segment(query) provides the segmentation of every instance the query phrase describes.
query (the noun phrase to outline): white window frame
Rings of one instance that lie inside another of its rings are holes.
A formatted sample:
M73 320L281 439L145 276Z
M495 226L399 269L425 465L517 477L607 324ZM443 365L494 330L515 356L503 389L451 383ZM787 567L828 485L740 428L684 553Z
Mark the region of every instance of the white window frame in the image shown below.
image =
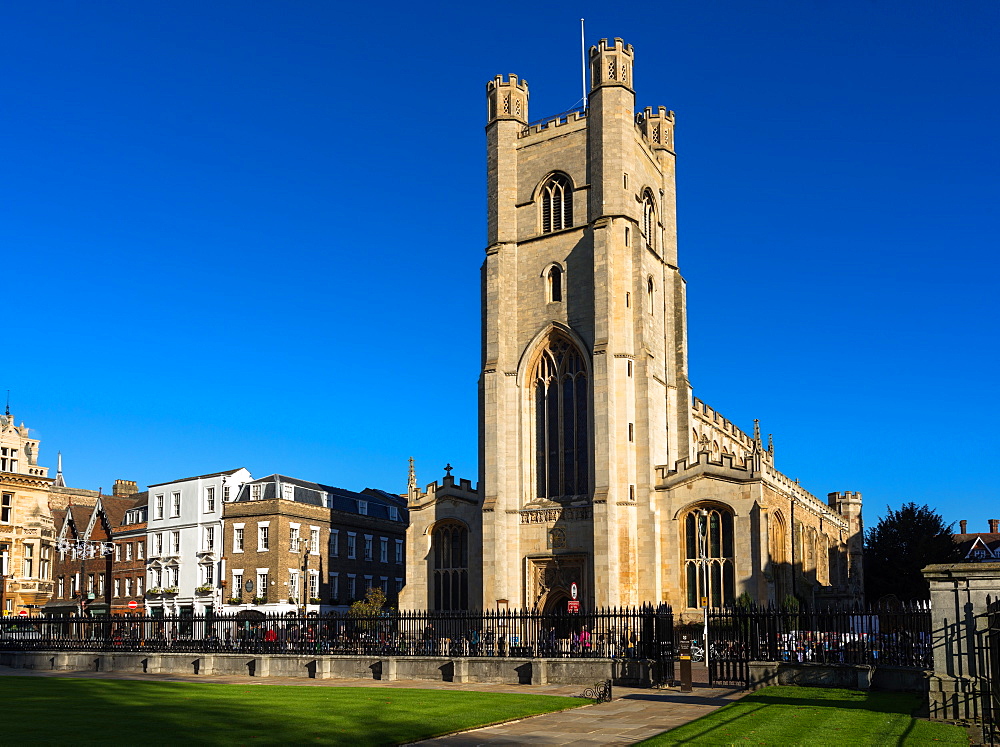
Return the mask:
M216 490L215 486L206 486L205 491L205 513L214 513L216 505L216 499L215 494Z
M404 561L404 545L402 539L395 539L395 564L402 564Z
M357 551L356 543L357 533L355 532L348 532L347 535L348 538L347 543L347 559L356 559Z
M309 551L311 555L319 555L320 543L320 527L312 525L309 526Z
M257 538L258 552L262 552L269 551L270 546L269 533L269 521L257 522Z
M173 492L171 495L171 506L170 504L171 512L170 517L175 518L179 517L181 513L181 492Z
M245 545L245 523L239 523L237 524L233 524L233 553L243 553Z

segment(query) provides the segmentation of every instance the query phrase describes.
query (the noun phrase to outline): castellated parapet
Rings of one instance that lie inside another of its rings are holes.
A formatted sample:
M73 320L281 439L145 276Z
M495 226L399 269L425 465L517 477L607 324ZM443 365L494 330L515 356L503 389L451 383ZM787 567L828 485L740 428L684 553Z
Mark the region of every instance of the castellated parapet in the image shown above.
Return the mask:
M590 48L589 56L591 76L591 91L603 86L621 86L633 91L633 83L632 76L634 60L634 51L631 44L627 44L620 38L615 38L612 44L606 39L602 39L597 45Z
M646 107L642 113L636 115L636 123L647 143L654 149L664 149L673 151L674 145L674 133L675 113L661 106L655 110L651 107Z
M502 75L498 75L492 80L487 83L488 122L499 120L513 120L527 125L528 119L528 101L529 97L528 84L526 80L519 80L515 74L509 74L506 81Z

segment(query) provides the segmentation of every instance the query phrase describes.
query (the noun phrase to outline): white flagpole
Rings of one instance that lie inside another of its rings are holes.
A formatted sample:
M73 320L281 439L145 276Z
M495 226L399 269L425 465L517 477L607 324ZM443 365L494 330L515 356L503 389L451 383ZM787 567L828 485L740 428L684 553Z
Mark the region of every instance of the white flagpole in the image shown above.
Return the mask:
M587 108L586 70L587 66L584 24L584 19L580 18L581 28L581 67L582 89L582 98L584 111Z

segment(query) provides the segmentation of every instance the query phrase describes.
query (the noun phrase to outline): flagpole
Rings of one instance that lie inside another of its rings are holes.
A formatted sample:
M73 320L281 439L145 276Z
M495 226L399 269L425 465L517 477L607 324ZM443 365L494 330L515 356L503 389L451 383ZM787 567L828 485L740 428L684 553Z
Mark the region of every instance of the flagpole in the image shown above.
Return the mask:
M588 102L587 99L586 76L586 69L587 67L584 22L584 18L580 18L581 30L581 72L582 94L583 107L586 111Z

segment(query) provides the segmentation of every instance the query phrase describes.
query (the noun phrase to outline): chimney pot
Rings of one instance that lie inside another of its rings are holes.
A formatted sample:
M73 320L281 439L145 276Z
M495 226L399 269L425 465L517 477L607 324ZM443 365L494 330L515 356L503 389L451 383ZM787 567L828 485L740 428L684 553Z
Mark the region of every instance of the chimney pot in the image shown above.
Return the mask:
M1000 533L1000 519L989 519L990 533Z
M967 520L960 520L959 525L960 523L960 534L966 534L967 532Z

